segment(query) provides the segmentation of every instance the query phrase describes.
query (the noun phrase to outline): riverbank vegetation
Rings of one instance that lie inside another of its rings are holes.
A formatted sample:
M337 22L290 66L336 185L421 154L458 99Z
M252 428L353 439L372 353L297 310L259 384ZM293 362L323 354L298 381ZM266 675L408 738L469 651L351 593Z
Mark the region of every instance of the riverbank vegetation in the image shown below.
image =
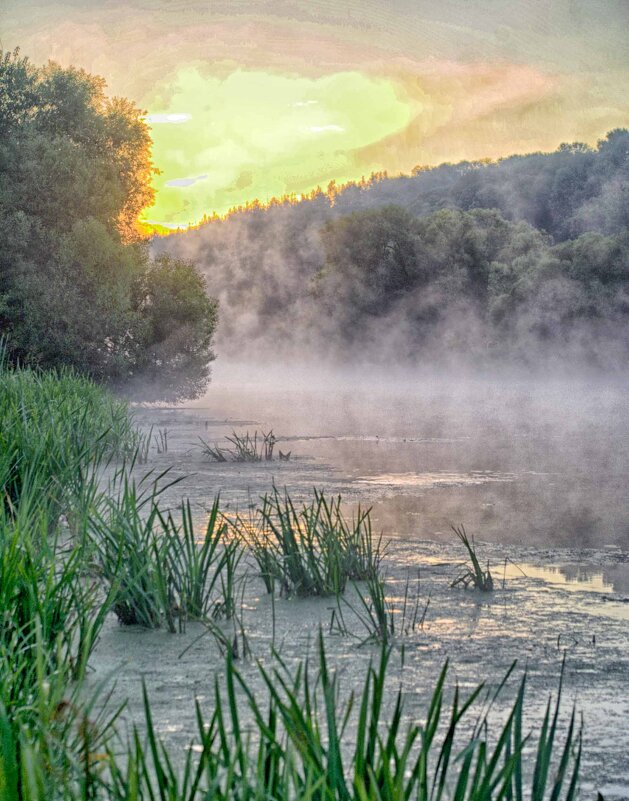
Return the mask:
M265 691L255 696L235 663L230 631L238 631L235 588L246 543L244 533L234 538L216 500L203 538L196 540L189 504L184 503L178 515L160 508L159 487L169 474L133 477L139 438L127 408L88 380L69 371L47 372L11 368L4 361L0 370L2 504L0 508L0 796L8 801L91 800L201 801L206 798L343 801L427 799L572 799L576 796L581 744L574 715L559 735L559 691L535 735L524 730L525 679L505 722L495 723L482 703L493 695L480 686L467 697L447 689L447 665L437 679L425 720L404 722L404 699L401 690L387 713L388 671L395 653L389 639L377 649L360 696L344 695L320 635L316 667L288 668L277 654L258 667ZM164 626L175 636L187 619L206 619L224 647L223 679L216 679L213 708L208 718L198 707L196 745L185 755L169 751L161 744L151 716L150 687L145 688L144 718L126 739L116 722L120 711L107 704L107 687L85 689L86 669L104 622L112 613L125 625ZM273 550L264 556L275 570L284 570L275 583L266 581L258 552L258 580L279 593L284 574L298 596L307 590L305 579L327 571L321 588L340 596L347 578L377 580L381 554L364 512L350 525L340 509L341 500L329 501L320 493L302 510L276 492L264 502L258 514L275 536ZM101 472L107 465L112 479L104 484ZM269 545L257 541L253 552Z

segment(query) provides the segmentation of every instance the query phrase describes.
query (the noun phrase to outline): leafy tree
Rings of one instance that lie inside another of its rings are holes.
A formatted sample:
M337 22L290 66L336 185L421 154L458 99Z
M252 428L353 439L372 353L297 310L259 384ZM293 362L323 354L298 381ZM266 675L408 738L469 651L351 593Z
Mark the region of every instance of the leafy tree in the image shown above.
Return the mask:
M214 358L211 348L213 334L217 321L218 303L206 295L204 280L192 263L162 255L150 264L136 288L135 306L140 313L144 327L144 347L140 364L140 379L137 385L144 399L152 396L174 400L196 396L205 385L209 376L209 362Z
M121 383L154 366L157 351L161 348L160 366L165 379L182 381L185 364L196 369L201 361L213 358L210 343L216 320L216 305L206 297L203 283L191 265L171 270L175 281L165 282L165 264L151 262L138 222L139 213L153 200L150 135L141 112L127 99L106 97L104 81L76 68L65 69L53 63L38 69L16 51L0 54L0 259L0 324L12 359L45 367L66 363L98 379ZM185 301L174 285L179 277L185 282L192 318L174 310L178 303L153 300L170 290ZM178 371L162 369L177 362ZM185 335L174 329L179 325L185 326Z

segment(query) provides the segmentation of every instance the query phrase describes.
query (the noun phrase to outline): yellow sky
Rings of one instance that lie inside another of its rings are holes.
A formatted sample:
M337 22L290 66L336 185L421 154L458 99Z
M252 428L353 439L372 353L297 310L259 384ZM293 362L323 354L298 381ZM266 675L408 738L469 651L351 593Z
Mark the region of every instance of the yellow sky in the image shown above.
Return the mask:
M254 199L305 193L332 180L342 183L377 171L408 172L416 165L553 149L563 141L594 141L613 127L629 125L629 104L625 90L629 77L629 4L622 0L442 0L438 3L425 0L310 0L235 0L224 3L195 0L70 1L4 0L2 45L7 49L17 45L37 63L52 58L64 64L74 64L104 76L112 93L129 96L147 111L153 137L157 195L154 207L146 211L146 219L167 226L186 225Z

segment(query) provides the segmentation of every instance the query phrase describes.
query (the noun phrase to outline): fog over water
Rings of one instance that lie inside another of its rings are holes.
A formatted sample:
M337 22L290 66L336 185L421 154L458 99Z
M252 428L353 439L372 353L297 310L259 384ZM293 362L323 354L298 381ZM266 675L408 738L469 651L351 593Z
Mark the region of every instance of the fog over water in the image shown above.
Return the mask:
M388 535L432 539L451 538L449 524L463 522L479 540L550 547L601 548L611 545L629 547L629 460L629 408L626 382L584 377L573 379L418 374L400 370L345 369L336 371L293 366L229 365L218 361L206 397L189 405L204 410L213 417L241 421L235 430L273 429L284 451L292 449L293 459L325 464L331 471L326 482L349 498L375 503L374 520ZM290 486L293 476L272 477Z

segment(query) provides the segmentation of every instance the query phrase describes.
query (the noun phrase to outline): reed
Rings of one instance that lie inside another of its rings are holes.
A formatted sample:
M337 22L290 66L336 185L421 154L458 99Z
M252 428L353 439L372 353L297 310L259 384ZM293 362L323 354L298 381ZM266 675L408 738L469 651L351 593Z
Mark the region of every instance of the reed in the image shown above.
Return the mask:
M327 499L323 492L314 490L314 499L298 509L286 491L282 496L274 486L273 492L262 499L262 505L251 520L236 519L236 529L250 548L257 563L267 591L272 592L277 585L284 596L321 596L338 594L344 591L348 580L366 580L377 575L382 554L381 540L373 537L369 513L360 511L351 521L343 515L341 497Z
M251 462L272 461L274 449L277 440L272 430L267 433L263 431L259 435L257 430L251 435L248 431L240 435L235 432L225 438L231 445L227 447L221 447L216 444L212 445L199 436L201 447L204 454L214 461L223 462L231 461L238 462ZM282 459L286 456L282 454Z
M470 560L469 564L464 565L461 574L452 582L451 586L454 587L462 585L466 588L471 587L483 592L491 592L494 588L493 578L488 565L486 570L482 570L473 539L470 540L463 525L458 527L454 526L451 527L454 532L465 548Z
M331 611L330 632L357 639L360 646L369 644L378 643L386 645L410 635L423 626L430 602L430 598L421 606L419 574L414 592L408 576L405 585L404 593L401 603L396 603L387 596L385 580L377 576L369 578L365 586L365 593L359 585L354 585L356 599L354 603L345 596L338 596L337 607ZM349 611L352 617L351 624L346 623L344 609ZM357 621L359 629L354 626Z
M564 733L560 736L561 680L554 700L550 699L543 719L529 731L522 729L526 703L526 674L522 678L504 723L495 725L488 715L494 701L512 679L514 665L492 693L479 686L465 698L456 686L449 702L447 663L436 679L423 721L405 723L403 693L388 690L391 648L382 647L378 661L367 669L362 692L344 701L339 679L328 663L323 639L319 638L317 671L304 662L291 672L280 660L276 668L258 667L266 692L266 701L255 695L228 655L223 688L215 681L213 713L207 721L198 705L196 750L189 749L179 772L155 731L148 692L144 690L146 740L135 731L126 746L125 760L111 751L106 792L111 801L128 801L132 798L171 801L250 799L341 801L471 801L476 798L491 801L575 801L581 754L581 733L573 710ZM248 705L252 722L242 723L242 701Z
M97 554L99 569L110 589L113 609L122 624L157 628L164 626L173 633L184 630L186 621L191 619L207 621L233 617L236 607L236 573L242 554L239 541L227 536L227 526L220 513L218 497L214 502L202 539L198 539L194 529L191 507L188 501L182 502L177 518L172 512L161 512L158 495L170 484L160 486L155 480L142 489L125 474L121 476L118 496L107 496L101 509L90 518L90 532Z

